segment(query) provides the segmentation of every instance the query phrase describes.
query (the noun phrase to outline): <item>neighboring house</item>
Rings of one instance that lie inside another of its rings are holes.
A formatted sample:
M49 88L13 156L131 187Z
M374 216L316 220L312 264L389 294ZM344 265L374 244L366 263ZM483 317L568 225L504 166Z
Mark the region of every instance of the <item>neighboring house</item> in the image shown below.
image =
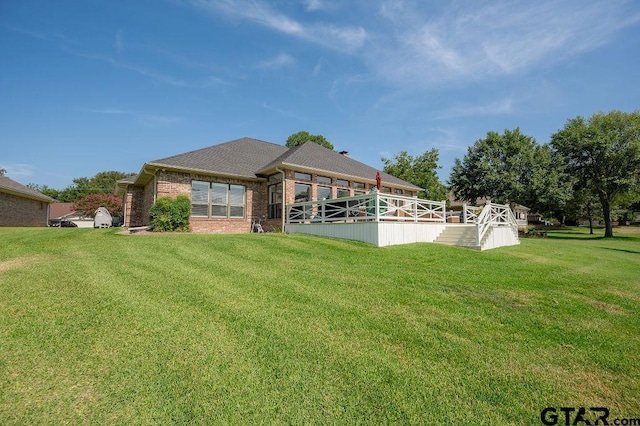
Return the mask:
M72 205L75 203L65 202L53 202L50 206L50 219L68 219L74 216L76 216L76 212Z
M13 227L36 226L47 226L49 218L49 206L54 200L50 197L12 180L4 176L0 176L0 226Z
M55 202L50 205L50 220L68 220L74 223L81 228L94 228L94 222L92 218L79 214L73 207L74 203L63 203Z
M118 181L115 194L123 198L124 227L149 226L149 210L158 197L186 195L192 200L191 228L195 232L224 233L251 232L253 221L264 216L266 226L283 229L285 205L298 202L346 197L365 193L376 185L376 169L348 157L345 152L339 153L311 142L306 143L290 149L285 146L249 138L243 138L206 148L145 163L138 175ZM415 196L422 188L382 172L382 192Z

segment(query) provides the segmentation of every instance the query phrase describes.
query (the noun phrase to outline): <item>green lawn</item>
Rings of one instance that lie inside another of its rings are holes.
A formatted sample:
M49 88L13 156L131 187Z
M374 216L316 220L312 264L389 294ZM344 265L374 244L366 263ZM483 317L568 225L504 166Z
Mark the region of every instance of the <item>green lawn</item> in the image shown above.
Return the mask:
M608 406L612 417L640 417L640 228L624 229L613 240L589 236L583 230L551 231L548 238L523 239L521 245L482 252L430 243L378 248L355 242L286 234L208 235L178 234L120 235L114 230L74 229L0 229L0 424L170 424L320 424L540 424L540 411L546 407Z

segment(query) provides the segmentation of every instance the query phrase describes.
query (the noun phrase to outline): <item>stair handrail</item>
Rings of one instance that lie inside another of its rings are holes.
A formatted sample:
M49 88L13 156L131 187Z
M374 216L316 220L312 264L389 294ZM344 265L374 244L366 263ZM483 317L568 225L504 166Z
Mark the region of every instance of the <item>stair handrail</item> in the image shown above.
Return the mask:
M491 215L492 207L490 202L487 202L483 208L481 212L477 217L475 222L476 226L477 246L481 245L482 240L487 232L491 225L492 219Z

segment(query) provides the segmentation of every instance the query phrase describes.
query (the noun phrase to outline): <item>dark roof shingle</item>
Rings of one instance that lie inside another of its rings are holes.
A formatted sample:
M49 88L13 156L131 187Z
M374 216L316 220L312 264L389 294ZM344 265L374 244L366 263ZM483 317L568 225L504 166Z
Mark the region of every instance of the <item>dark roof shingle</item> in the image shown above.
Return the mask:
M377 169L360 162L334 151L312 142L308 142L290 149L285 146L246 137L240 139L177 155L148 162L147 165L158 167L168 167L193 171L255 179L279 166L286 166L290 168L296 168L311 169L336 175L350 176L365 181L375 181ZM423 189L381 171L383 183L419 190ZM120 179L119 183L126 184L130 182Z
M249 178L256 178L256 172L277 157L289 149L284 146L245 137L240 139L185 153L149 162L148 164L173 167L239 176Z
M54 201L53 199L39 192L19 183L14 181L6 176L0 176L0 191L12 193L16 195L20 195L28 198L50 203Z
M379 170L332 150L312 142L308 142L288 150L261 170L265 171L281 165L296 166L306 168L320 170L342 175L347 175L369 181L375 181L376 174ZM380 171L383 184L385 183L413 187L415 190L420 188L396 177Z

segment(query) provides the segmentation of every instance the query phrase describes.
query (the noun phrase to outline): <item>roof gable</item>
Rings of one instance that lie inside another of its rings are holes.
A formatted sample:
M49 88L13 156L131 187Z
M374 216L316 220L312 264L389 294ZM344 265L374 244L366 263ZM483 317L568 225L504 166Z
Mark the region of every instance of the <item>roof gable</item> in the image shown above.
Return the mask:
M0 176L0 192L11 193L11 194L49 203L53 202L53 199L39 192L19 183L14 181L6 176Z
M246 137L240 139L177 155L149 162L148 164L159 166L163 166L230 175L248 178L256 178L256 172L261 169L275 158L287 151L288 147Z

